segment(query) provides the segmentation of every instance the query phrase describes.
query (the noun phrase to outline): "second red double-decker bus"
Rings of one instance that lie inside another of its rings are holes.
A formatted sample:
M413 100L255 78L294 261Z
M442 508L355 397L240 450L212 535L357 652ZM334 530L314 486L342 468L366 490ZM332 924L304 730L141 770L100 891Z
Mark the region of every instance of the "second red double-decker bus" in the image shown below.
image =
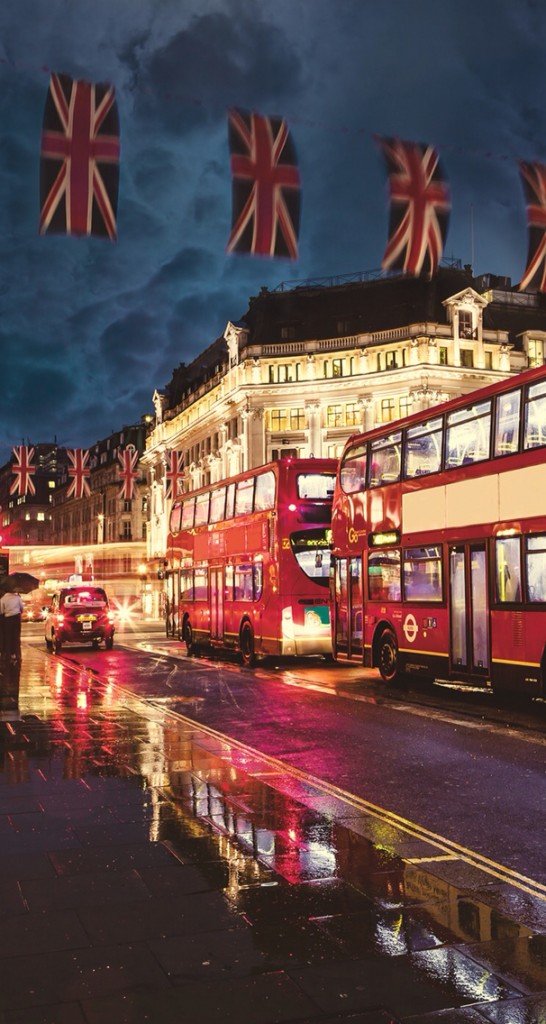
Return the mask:
M167 556L168 630L185 642L189 653L203 645L240 650L244 664L252 665L257 655L330 655L331 639L329 608L330 528L336 461L316 459L282 459L224 481L178 497L171 509Z
M347 441L339 466L333 510L333 626L334 656L378 667L384 680L392 683L405 674L494 687L533 696L546 696L546 367L539 367Z

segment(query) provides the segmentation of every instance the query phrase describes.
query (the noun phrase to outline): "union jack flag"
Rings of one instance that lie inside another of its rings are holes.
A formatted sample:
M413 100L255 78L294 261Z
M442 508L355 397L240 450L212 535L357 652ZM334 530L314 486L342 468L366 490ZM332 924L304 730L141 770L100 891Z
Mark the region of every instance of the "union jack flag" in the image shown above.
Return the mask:
M300 178L295 149L286 121L279 117L269 117L232 108L228 115L232 179L232 227L226 251L297 259L301 196Z
M136 487L136 483L139 474L136 468L139 456L137 451L134 445L127 445L126 448L118 452L118 460L120 463L120 467L118 471L122 485L119 492L119 496L125 500L131 500L135 495Z
M389 138L378 138L388 169L391 206L390 211L389 236L382 263L383 269L398 269L416 277L424 270L431 274L436 270L443 251L448 225L451 206L449 188L436 151L432 146Z
M531 163L519 162L520 173L527 205L527 219L529 235L527 265L519 286L520 291L529 287L534 287L541 292L546 292L546 165L537 162Z
M89 457L89 451L76 450L67 450L67 454L72 465L68 469L68 475L73 478L66 493L67 498L72 496L79 498L90 495L90 487L88 481L90 474L90 469L87 465Z
M15 478L12 483L10 489L10 494L18 494L22 496L27 494L36 495L35 487L32 477L36 471L36 467L32 464L35 448L27 446L21 446L12 448L16 461L12 467Z
M183 453L175 450L168 450L166 453L166 486L165 495L167 499L175 498L178 494L178 483L183 477L183 468L184 460Z
M119 120L114 87L108 84L95 84L84 81L76 81L65 75L52 74L45 106L41 144L40 203L41 211L39 229L41 234L58 233L77 235L99 235L115 240L119 173Z

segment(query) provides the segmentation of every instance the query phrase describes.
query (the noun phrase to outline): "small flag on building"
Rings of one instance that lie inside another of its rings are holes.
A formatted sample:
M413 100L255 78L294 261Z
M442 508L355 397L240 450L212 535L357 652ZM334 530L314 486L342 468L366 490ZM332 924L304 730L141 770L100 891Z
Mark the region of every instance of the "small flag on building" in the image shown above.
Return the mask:
M45 106L41 144L40 193L40 234L57 233L75 235L98 235L115 240L119 175L119 120L114 86L107 84L95 84L84 81L76 81L65 75L52 73Z
M90 495L90 487L88 481L90 474L90 469L87 465L89 457L89 450L84 450L77 449L73 450L67 450L67 455L72 465L68 469L68 474L72 479L66 495L67 498L71 497L80 498Z
M530 288L535 289L540 292L546 292L546 165L536 162L530 163L520 162L520 174L523 186L527 208L528 238L528 250L527 265L519 286L519 290Z
M226 251L240 253L297 259L301 196L300 178L295 149L286 121L279 117L269 117L232 108L229 112L229 141L232 177L232 227Z
M434 273L442 255L448 228L451 205L449 188L436 151L432 146L393 138L379 138L389 174L390 209L389 236L382 263L383 269L401 270L410 275L418 276L423 272Z

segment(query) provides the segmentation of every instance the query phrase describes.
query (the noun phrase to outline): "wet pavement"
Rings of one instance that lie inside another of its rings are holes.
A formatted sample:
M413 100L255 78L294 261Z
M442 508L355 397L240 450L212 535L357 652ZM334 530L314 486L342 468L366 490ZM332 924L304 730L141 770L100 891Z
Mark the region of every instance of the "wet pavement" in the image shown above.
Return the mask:
M504 1024L537 1024L546 1020L546 901L539 889L519 888L362 806L238 742L187 719L159 702L140 699L64 657L56 659L25 645L21 675L0 679L0 880L0 1024L174 1024L240 1021L244 1024L417 1024L472 1022Z

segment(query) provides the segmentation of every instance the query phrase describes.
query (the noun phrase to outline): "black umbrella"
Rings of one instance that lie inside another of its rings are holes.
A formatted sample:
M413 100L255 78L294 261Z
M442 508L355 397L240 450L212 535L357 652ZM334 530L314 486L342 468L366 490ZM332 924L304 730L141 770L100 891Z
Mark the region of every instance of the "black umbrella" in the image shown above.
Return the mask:
M23 572L14 572L2 581L5 590L27 594L40 587L40 581L29 573Z

